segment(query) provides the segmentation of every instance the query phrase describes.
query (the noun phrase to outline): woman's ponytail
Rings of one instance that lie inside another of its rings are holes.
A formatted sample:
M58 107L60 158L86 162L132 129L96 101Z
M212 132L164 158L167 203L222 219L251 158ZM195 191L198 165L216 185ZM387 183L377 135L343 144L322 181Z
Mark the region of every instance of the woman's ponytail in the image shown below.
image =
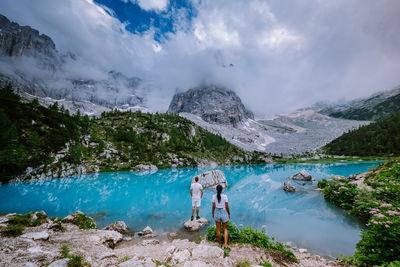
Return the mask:
M219 185L216 187L217 191L217 195L218 203L220 203L221 199L221 195L222 189L223 189L221 185Z

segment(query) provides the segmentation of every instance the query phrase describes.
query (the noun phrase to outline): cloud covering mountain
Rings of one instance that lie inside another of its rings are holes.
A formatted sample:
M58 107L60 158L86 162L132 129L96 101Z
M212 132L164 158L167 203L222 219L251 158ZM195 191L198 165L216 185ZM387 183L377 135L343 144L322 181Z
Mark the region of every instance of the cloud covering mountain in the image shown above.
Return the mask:
M148 104L156 110L165 111L176 89L183 91L201 84L221 84L235 91L257 116L271 115L309 105L320 100L335 100L365 96L378 90L388 89L399 84L400 70L400 2L396 0L383 0L378 2L371 0L306 1L284 2L276 0L269 1L251 0L230 1L226 0L180 1L154 0L150 1L68 0L59 1L49 0L2 0L0 4L0 9L3 14L22 25L29 25L50 36L62 54L71 51L89 65L105 72L114 69L130 76L140 77L152 81L154 87ZM151 16L148 24L138 24L144 16ZM125 12L131 7L136 13Z

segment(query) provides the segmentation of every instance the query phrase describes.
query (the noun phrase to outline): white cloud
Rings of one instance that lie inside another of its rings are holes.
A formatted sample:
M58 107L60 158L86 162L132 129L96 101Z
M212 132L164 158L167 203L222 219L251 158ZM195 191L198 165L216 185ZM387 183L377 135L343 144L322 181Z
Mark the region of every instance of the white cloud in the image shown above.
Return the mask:
M151 10L162 11L166 9L168 5L168 0L137 0L138 5L143 9L147 11Z
M176 89L183 90L204 83L217 83L235 90L255 113L260 115L284 112L309 105L318 100L349 98L366 95L375 91L389 88L399 83L400 71L400 17L400 0L382 0L383 4L375 5L373 0L295 1L288 4L281 1L241 0L205 0L194 2L198 13L190 23L184 20L184 11L172 11L176 33L170 33L166 39L159 42L154 41L155 28L137 35L125 30L125 25L90 0L65 0L61 1L47 0L1 0L0 7L2 13L22 25L29 25L52 37L61 52L72 51L93 66L106 70L115 69L133 76L138 76L151 81L157 89L150 93L151 99L149 103L158 110L165 111ZM159 11L167 9L168 1L139 1L144 9Z
M260 44L261 46L266 45L270 48L277 49L281 48L282 46L294 44L297 48L301 49L302 38L294 33L292 33L287 29L283 27L281 28L278 27L260 36Z

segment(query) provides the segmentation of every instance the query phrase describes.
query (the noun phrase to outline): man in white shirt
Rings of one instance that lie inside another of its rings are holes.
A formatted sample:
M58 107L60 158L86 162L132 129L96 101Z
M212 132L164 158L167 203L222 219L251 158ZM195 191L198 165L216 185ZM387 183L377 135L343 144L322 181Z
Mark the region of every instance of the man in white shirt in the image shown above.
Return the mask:
M195 177L195 183L192 183L191 185L190 192L192 199L192 213L191 220L195 219L194 218L194 213L195 207L197 207L196 214L197 212L197 216L196 219L200 219L199 214L199 208L201 204L201 199L203 195L203 189L202 185L198 182L199 178L197 177Z

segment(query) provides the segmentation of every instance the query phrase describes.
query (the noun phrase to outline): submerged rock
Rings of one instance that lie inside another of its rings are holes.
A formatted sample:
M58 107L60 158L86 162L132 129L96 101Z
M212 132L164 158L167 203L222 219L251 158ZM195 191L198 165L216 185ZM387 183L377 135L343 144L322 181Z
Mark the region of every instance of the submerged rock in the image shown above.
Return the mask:
M129 231L125 222L121 221L118 221L114 223L103 228L103 230L113 230L122 234L128 233Z
M180 235L176 232L169 232L167 235L168 238L170 239L174 239L178 237Z
M208 171L192 178L192 183L196 182L194 181L197 176L199 178L199 182L203 187L205 189L210 188L215 189L218 184L219 186L219 184L224 188L228 187L228 184L225 176L223 172L219 170L211 170L213 171Z
M189 220L184 223L184 228L190 232L192 232L197 231L201 229L210 222L210 221L205 218L201 218L197 220Z
M313 179L311 175L306 171L304 169L299 172L295 174L288 178L290 179L300 181L312 181Z
M147 226L140 232L138 232L138 235L141 236L145 237L152 236L153 236L153 230L148 226Z
M283 190L289 192L294 192L296 191L296 187L290 182L284 182L284 185Z

